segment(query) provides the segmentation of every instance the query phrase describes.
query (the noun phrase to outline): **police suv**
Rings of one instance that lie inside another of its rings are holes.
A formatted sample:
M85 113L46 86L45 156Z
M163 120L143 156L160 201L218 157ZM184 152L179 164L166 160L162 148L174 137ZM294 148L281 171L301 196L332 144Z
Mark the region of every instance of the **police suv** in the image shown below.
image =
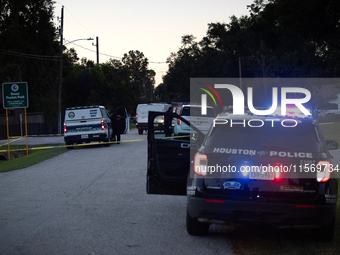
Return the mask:
M104 106L93 105L95 106L89 106L71 107L67 108L65 112L64 133L64 140L66 144L68 149L72 148L73 143L80 144L84 142L89 143L93 141L104 142L105 146L110 146L110 141L115 138L112 137L113 132L112 125L108 112ZM116 108L114 112L115 114L120 115L121 123L121 128L120 133L125 133L129 131L129 121L125 105L120 107Z
M80 144L84 142L98 141L102 141L106 142L106 145L109 146L110 139L112 132L112 125L107 111L104 106L83 106L81 107L71 107L67 108L65 112L64 133L64 138L67 148L71 148L74 143Z
M206 137L198 129L183 118L174 114L170 114L175 120L179 119L191 127L190 135L177 137L166 137L158 132L154 132L152 123L156 117L167 113L150 112L149 117L147 183L147 194L187 195L187 213L186 220L187 232L192 235L206 235L209 231L209 225L213 223L259 223L277 225L312 225L317 227L317 238L328 240L333 239L335 224L335 214L338 186L338 166L332 165L332 157L328 150L338 148L338 144L334 141L325 141L317 121L312 118L305 118L277 116L232 115L227 113L221 113L215 119Z

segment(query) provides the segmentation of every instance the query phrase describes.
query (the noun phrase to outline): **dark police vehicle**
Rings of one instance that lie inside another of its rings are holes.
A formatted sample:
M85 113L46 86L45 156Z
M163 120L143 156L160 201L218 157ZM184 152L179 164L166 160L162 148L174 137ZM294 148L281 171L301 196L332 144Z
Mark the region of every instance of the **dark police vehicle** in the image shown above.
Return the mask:
M149 112L147 194L187 195L187 213L186 224L188 233L192 235L204 235L208 233L210 223L259 223L277 225L312 225L317 227L317 235L319 239L329 240L333 238L335 225L335 215L338 185L337 173L339 167L332 164L329 149L338 149L338 144L334 141L325 141L317 121L312 118L303 118L276 116L233 115L226 113L222 113L217 116L208 134L204 136L197 128L191 125L191 133L187 136L174 136L166 137L152 128L155 117L166 113ZM175 120L179 119L189 125L188 121L173 113L172 116Z

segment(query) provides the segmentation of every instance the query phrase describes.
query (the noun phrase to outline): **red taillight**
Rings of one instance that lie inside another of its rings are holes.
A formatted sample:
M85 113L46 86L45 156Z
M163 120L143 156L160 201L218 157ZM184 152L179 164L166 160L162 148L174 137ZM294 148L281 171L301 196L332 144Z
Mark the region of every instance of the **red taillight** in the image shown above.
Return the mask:
M226 203L222 200L215 200L205 199L205 202L216 203Z
M197 153L195 156L194 161L194 172L198 175L206 175L207 173L207 156L204 154Z
M273 164L274 177L275 179L279 179L280 177L281 171L282 171L281 167L282 169L282 164L280 163L277 163Z
M180 125L181 125L181 121L182 123L181 119L177 119L177 124Z
M67 133L66 123L64 123L64 133Z
M326 182L330 179L331 175L331 173L333 170L329 161L319 161L317 167L317 181L320 182Z
M105 130L105 124L103 118L101 121L101 129L104 130Z

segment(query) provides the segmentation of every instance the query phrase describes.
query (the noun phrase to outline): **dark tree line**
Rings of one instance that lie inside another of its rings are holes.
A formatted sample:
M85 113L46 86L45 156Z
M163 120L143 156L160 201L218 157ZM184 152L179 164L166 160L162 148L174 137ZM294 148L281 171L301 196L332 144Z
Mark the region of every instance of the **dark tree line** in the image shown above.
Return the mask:
M0 5L0 83L24 81L28 83L29 99L29 105L28 112L44 112L45 121L54 129L49 132L56 132L57 128L60 50L59 33L53 22L54 1L50 0L1 0ZM64 46L63 53L62 106L63 111L66 107L98 104L106 106L110 110L114 110L117 106L126 105L129 113L133 114L138 103L153 101L153 92L155 72L148 69L148 60L141 51L130 51L123 56L121 60L111 60L105 63L97 64L84 58L79 61L76 51L72 48L68 49ZM9 112L14 118L18 118L17 110ZM0 114L5 114L4 109L0 109Z
M182 45L177 52L172 53L167 60L170 69L163 78L163 84L157 87L156 96L159 100L172 100L189 101L189 86L191 77L239 77L239 63L241 62L242 77L271 77L275 78L282 77L340 77L340 66L339 62L340 52L340 2L336 0L311 0L307 1L293 0L256 0L249 7L249 15L238 18L232 16L229 23L209 23L206 35L199 43L193 35L182 36Z
M100 104L105 106L111 111L118 107L123 105L127 107L129 113L134 114L138 103L149 102L153 100L153 91L155 71L147 69L148 65L148 60L141 51L130 51L123 56L122 60L111 59L105 63L97 64L90 60L83 58L79 64L75 50L71 48L64 56L65 57L64 65L63 96L64 107L90 105Z

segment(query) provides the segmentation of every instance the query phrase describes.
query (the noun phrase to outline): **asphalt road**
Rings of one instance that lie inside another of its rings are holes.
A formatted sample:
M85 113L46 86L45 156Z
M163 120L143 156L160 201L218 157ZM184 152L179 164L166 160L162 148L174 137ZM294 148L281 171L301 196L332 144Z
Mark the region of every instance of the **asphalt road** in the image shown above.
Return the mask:
M186 203L186 197L176 196L169 196L147 195L145 190L147 150L147 145L145 141L124 142L119 145L114 144L109 147L99 146L84 147L71 150L63 154L34 166L24 169L0 174L0 254L35 254L140 254L232 254L232 246L228 238L229 232L228 228L221 226L213 226L208 237L194 237L187 234L185 227ZM146 135L139 136L135 129L128 134L122 136L122 140L146 139ZM34 140L37 144L43 142Z

